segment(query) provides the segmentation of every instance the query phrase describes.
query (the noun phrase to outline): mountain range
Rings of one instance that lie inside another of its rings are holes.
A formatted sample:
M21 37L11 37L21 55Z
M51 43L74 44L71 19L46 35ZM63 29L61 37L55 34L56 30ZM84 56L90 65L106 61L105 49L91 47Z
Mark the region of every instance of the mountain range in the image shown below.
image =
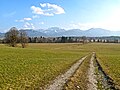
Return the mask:
M44 29L36 29L38 30L30 29L22 29L19 31L25 31L26 32L28 36L33 37L38 37L42 36L49 37L54 37L69 36L81 36L94 37L109 36L120 36L120 31L112 31L100 28L92 28L87 30L73 29L67 30L56 27L50 27L52 28ZM3 37L4 35L4 33L0 33L0 37Z

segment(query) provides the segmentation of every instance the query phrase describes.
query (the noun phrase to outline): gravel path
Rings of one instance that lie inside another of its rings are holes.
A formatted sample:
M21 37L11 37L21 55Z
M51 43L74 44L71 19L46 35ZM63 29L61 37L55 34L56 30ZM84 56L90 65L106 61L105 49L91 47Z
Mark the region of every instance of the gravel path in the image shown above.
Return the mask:
M74 73L82 63L87 56L84 57L77 62L72 66L71 67L68 71L61 75L60 75L57 77L56 78L52 83L52 84L48 86L45 90L62 90L64 85L68 80ZM92 89L91 88L91 90L92 90Z
M94 51L91 57L90 63L90 67L88 71L88 90L97 90L97 85L96 84L97 82L95 72L94 61L95 57L95 54Z

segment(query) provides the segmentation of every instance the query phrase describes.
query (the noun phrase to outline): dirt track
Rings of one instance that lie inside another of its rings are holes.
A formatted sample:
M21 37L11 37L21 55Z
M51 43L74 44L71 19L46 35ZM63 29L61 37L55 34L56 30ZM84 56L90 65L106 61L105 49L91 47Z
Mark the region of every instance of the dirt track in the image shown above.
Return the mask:
M90 67L88 71L88 82L89 80L88 85L88 90L97 90L97 86L96 83L97 83L96 79L95 70L94 61L95 53L93 53L90 60Z
M95 52L93 52L91 56L92 57L87 60L91 60L88 63L89 67L85 70L87 70L87 76L86 74L87 78L86 76L88 82L87 83L83 83L87 86L87 90L118 90L120 89L116 89L114 84L113 82L109 83L110 79L105 77L109 77L104 74L106 73L100 73L103 72L102 68L102 66L100 70L100 66L98 61L96 64L96 60L97 61ZM89 56L85 56L73 65L71 67L68 71L63 74L58 76L55 80L51 82L51 84L46 86L45 90L66 90L64 86L65 85L67 85L68 81L69 79L70 81L70 78L74 77L74 76L79 69L78 68L83 66L81 65L87 66L83 64L82 64L85 59L86 62L86 58ZM79 88L73 88L75 89L71 89L74 90L82 90ZM99 86L97 85L101 82L102 82ZM101 76L102 76L102 78L98 78ZM74 83L74 81L70 82L73 83ZM67 87L69 87L68 85ZM80 70L81 72L81 69Z
M61 75L60 75L57 77L56 78L53 82L50 83L52 84L48 86L45 90L62 90L64 85L67 81L74 73L82 63L87 56L84 57L77 62L72 66L71 67L67 72Z

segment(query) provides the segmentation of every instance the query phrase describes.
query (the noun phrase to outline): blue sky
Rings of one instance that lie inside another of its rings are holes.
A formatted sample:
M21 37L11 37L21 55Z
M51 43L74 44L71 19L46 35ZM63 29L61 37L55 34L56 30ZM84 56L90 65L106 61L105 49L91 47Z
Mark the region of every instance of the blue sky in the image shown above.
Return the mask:
M0 0L0 32L4 32L9 30L10 28L14 26L18 28L19 29L23 28L26 29L30 28L35 29L41 29L41 28L45 29L51 27L58 27L66 29L72 29L72 28L85 30L91 28L102 28L115 31L120 31L120 0Z

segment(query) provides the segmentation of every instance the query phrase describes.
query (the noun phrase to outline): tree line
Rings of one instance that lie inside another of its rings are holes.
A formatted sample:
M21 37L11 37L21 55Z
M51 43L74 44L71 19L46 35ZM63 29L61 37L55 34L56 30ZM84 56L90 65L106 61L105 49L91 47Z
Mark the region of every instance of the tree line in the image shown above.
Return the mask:
M87 38L85 37L64 37L66 36L58 37L44 37L40 36L42 37L29 37L28 40L29 43L84 43L82 44L86 43Z
M86 42L87 38L85 36L81 37L64 37L66 36L58 37L41 37L43 36L37 37L31 37L27 36L26 32L22 30L18 30L16 27L12 27L9 31L5 33L5 37L3 41L1 42L4 43L12 47L16 47L18 43L20 43L22 48L25 48L28 42L29 43L75 43L80 42L84 44Z

